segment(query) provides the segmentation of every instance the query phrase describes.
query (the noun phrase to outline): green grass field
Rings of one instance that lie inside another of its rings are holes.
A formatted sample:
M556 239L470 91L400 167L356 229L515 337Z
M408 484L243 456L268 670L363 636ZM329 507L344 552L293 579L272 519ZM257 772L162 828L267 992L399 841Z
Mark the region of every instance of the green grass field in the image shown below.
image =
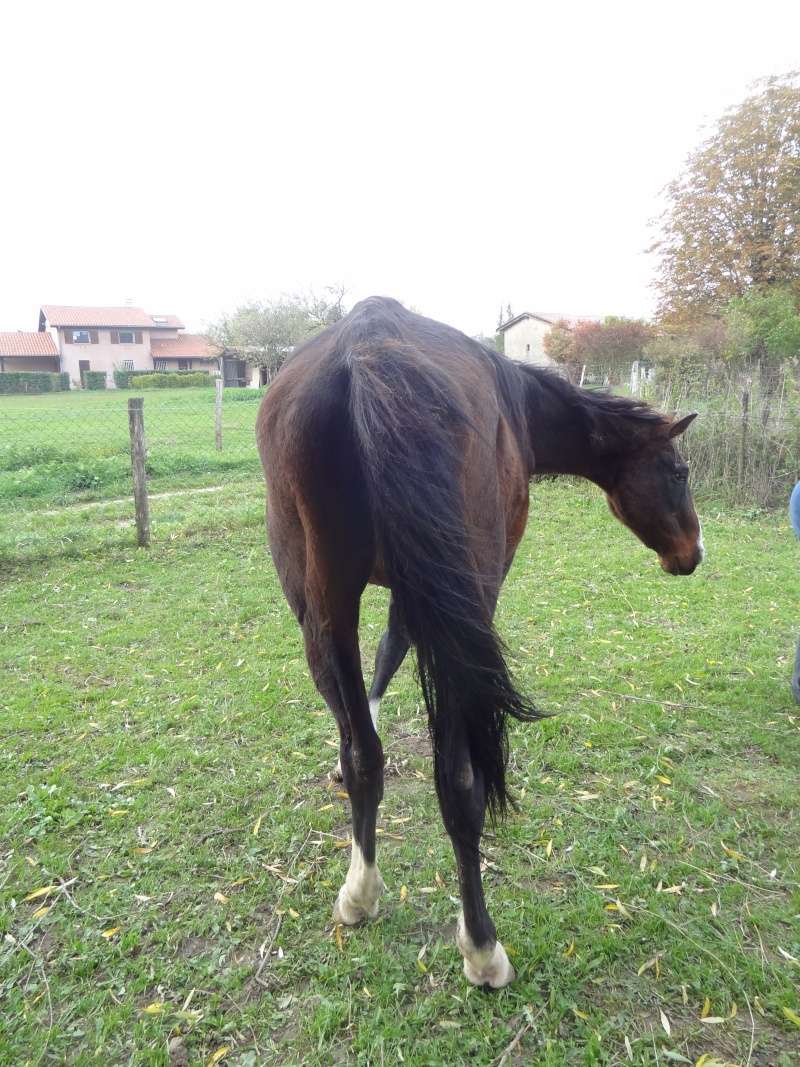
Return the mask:
M702 511L709 560L692 578L672 579L609 515L598 492L566 483L538 484L529 529L502 598L499 620L518 678L555 717L512 732L511 780L520 810L485 838L485 879L491 911L518 972L517 983L494 995L467 987L453 940L456 891L452 853L438 817L420 697L410 662L397 677L381 709L388 782L379 817L379 862L388 887L377 922L335 931L329 915L347 864L348 800L327 778L335 758L333 723L308 678L299 635L264 549L262 488L251 479L214 492L153 500L153 548L133 549L127 503L51 515L46 554L31 515L7 510L0 594L2 694L0 698L0 1064L437 1064L646 1065L727 1063L787 1067L800 1062L800 785L800 715L788 687L800 592L798 548L783 517ZM385 618L386 594L369 590L362 615L363 660L369 665Z
M151 491L205 484L242 475L250 477L260 469L253 432L260 391L226 389L223 404L223 451L215 449L214 391L211 387L161 390L74 391L36 396L0 396L0 508L25 508L104 499L131 493L130 452L127 400L132 395L144 395L145 428L148 447L148 471Z

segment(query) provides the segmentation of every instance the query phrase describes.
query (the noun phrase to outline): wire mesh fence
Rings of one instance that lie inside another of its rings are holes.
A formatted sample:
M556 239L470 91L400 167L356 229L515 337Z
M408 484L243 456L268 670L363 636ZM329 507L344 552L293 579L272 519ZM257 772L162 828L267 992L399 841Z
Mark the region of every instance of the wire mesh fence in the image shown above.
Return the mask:
M0 406L0 507L19 508L62 505L131 495L131 447L128 413L129 391L116 390L96 393L75 391L41 396L3 397ZM147 457L147 481L152 492L184 487L208 485L225 476L257 476L260 469L254 435L255 419L261 394L260 390L238 389L222 391L221 418L218 425L215 391L207 388L154 391L145 396L143 404Z
M685 414L695 410L700 415L680 442L681 451L690 463L695 492L713 496L721 502L753 508L763 508L784 503L800 472L800 380L797 360L780 365L731 364L721 360L686 360L664 365L632 364L589 364L570 369L569 377L586 388L600 388L638 397L664 412Z
M589 365L578 369L582 385L637 396L666 412L697 411L700 416L681 440L682 451L691 464L694 490L727 503L756 508L783 503L800 472L800 394L797 368L794 364L775 369L739 368L697 362L671 366ZM103 392L75 391L34 396L14 395L0 397L0 554L19 559L21 545L35 544L43 555L51 541L57 549L64 523L53 517L119 499L118 519L109 529L123 528L133 544L133 489L127 389ZM146 486L151 498L166 494L215 491L238 483L263 499L263 484L253 429L263 389L231 388L216 390L207 388L149 390L143 401ZM225 521L222 507L214 514L217 522Z

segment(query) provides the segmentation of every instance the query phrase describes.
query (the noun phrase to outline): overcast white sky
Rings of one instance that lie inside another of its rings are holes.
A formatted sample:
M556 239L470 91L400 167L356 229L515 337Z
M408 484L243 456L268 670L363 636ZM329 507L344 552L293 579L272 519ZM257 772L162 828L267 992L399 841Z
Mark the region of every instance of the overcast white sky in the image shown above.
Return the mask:
M409 2L133 2L4 4L0 72L0 329L36 329L39 303L118 304L128 299L152 312L175 312L196 329L248 299L273 297L301 286L344 281L351 301L374 292L393 295L470 333L493 330L500 302L521 310L648 315L653 307L649 221L659 212L659 192L724 108L740 100L754 79L800 67L800 5L797 1L608 3Z

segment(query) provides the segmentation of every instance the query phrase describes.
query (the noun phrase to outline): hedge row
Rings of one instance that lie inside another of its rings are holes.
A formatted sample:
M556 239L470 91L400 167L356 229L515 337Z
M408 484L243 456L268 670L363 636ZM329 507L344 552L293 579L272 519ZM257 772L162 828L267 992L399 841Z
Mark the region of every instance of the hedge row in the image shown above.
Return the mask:
M84 372L84 384L86 389L91 390L102 390L107 388L107 378L105 372L88 370Z
M160 373L153 370L132 370L114 369L113 374L114 382L117 388L126 389L131 387L131 380L133 376L140 377Z
M203 386L210 386L214 384L214 378L207 372L147 372L143 374L133 374L130 379L130 387L146 389Z
M43 393L61 391L66 391L70 389L70 379L68 373L37 372L5 372L0 374L0 394L25 393Z
M130 389L132 378L152 378L158 375L166 375L172 378L186 378L191 375L204 375L208 376L208 370L114 370L114 384L119 389Z

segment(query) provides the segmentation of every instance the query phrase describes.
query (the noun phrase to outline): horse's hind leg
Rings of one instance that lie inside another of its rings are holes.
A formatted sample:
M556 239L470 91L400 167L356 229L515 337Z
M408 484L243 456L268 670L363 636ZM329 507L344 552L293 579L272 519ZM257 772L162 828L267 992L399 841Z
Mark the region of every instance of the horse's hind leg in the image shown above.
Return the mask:
M369 561L356 551L341 555L321 539L312 539L307 548L306 608L303 624L307 661L316 685L335 717L340 735L340 762L351 805L353 839L350 867L334 908L335 921L351 924L376 915L378 899L383 887L376 863L376 815L383 793L383 751L371 718L361 667L358 637L359 602L369 573Z
M437 777L437 789L444 822L455 852L462 905L458 923L456 941L464 961L464 974L472 985L502 988L514 980L515 974L503 946L496 938L496 930L486 908L481 877L479 844L485 817L486 802L484 785L480 772L473 764L465 741L454 739L451 757L439 761L446 763Z
M391 599L389 609L388 625L380 640L376 655L374 675L368 698L370 713L375 730L377 730L380 701L392 679L404 660L410 646L410 641L398 615L394 600ZM335 779L342 780L341 762L338 762L333 775Z
M350 627L342 628L318 616L310 599L303 626L308 663L318 689L335 715L340 735L340 764L351 805L353 837L350 868L338 896L334 910L334 921L352 924L377 914L378 901L383 885L376 863L376 811L383 795L383 751L371 719L361 670L355 617Z

